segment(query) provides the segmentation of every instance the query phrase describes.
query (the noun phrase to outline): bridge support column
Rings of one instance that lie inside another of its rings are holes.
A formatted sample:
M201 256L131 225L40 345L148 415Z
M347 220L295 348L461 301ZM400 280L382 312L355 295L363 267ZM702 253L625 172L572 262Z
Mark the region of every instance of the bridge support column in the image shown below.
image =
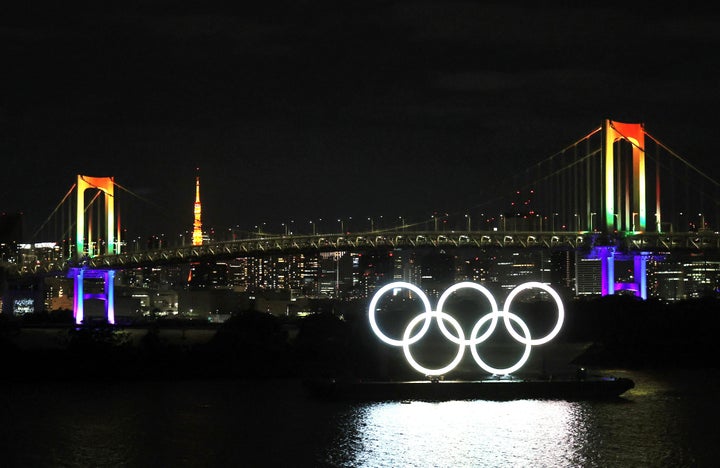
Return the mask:
M633 261L633 282L616 282L615 275L615 248L608 246L601 246L593 248L593 255L600 259L601 265L601 296L613 295L617 291L624 290L633 291L635 295L645 300L647 299L647 265L648 253L642 252L629 254ZM627 256L621 255L621 260L628 260Z
M89 269L85 267L69 268L68 277L73 278L74 286L73 309L73 316L77 325L82 324L85 318L84 309L84 302L88 299L96 299L104 301L105 316L108 324L115 324L114 299L114 286L115 270L101 270ZM84 279L103 280L103 293L86 293L84 287Z
M73 279L74 286L73 289L73 314L76 324L81 324L84 319L84 270L83 268L70 268L68 274L69 277Z
M115 324L114 297L114 288L115 270L105 270L104 279L105 303L105 313L108 323Z
M614 247L602 246L604 247L595 247L595 251L601 262L601 295L604 296L614 294L615 290L614 256Z
M647 254L642 253L634 256L634 277L635 281L638 286L638 294L642 299L647 300Z
M615 291L622 290L632 291L634 295L646 300L647 298L647 273L646 266L648 254L644 252L630 254L633 261L633 282L619 282L615 284Z

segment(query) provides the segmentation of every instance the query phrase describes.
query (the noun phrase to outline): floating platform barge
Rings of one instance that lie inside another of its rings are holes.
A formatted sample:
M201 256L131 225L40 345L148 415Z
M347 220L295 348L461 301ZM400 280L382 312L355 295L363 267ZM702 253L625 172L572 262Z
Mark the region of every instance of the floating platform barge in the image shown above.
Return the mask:
M634 386L634 382L627 378L605 377L593 377L585 379L550 380L494 379L487 380L465 381L422 380L418 381L374 381L331 379L316 379L305 381L306 387L313 396L323 399L357 401L393 401L416 400L424 401L477 400L555 399L568 400L610 399L616 398Z

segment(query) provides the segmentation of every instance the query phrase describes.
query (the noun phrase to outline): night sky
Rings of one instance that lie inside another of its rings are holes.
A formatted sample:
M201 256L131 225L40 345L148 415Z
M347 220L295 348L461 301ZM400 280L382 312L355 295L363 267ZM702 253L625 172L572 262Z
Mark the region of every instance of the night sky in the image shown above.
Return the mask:
M435 211L458 213L481 209L486 200L511 187L512 173L556 153L607 119L645 123L647 131L717 180L720 173L714 154L720 122L720 19L713 6L657 8L656 2L642 2L630 8L619 2L573 2L293 1L231 2L121 1L115 11L89 2L70 11L61 2L19 6L0 15L0 155L0 211L25 213L25 233L34 233L79 175L109 176L141 198L120 192L125 227L134 234L165 233L172 235L191 229L195 169L200 166L204 225L220 231L237 225L246 230L265 221L267 230L281 231L281 223L293 220L297 230L309 231L309 221L324 218L319 229L338 231L337 218L354 217L353 230L368 229L367 217L426 219Z

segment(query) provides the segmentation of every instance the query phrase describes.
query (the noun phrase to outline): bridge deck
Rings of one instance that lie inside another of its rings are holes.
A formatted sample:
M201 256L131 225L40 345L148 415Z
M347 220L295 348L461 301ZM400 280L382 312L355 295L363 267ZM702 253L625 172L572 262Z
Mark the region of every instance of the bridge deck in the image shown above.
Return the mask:
M448 232L426 231L375 231L351 234L283 235L263 235L253 238L203 244L199 246L183 246L99 256L86 260L85 264L93 268L129 268L151 264L181 263L204 260L298 252L341 251L358 251L377 249L462 248L535 248L583 250L602 245L609 245L623 251L644 251L651 252L720 250L720 233L712 232L657 233L653 232L604 234L597 232L575 232L525 231L508 232L494 231L456 231ZM50 266L60 272L69 266L68 261Z

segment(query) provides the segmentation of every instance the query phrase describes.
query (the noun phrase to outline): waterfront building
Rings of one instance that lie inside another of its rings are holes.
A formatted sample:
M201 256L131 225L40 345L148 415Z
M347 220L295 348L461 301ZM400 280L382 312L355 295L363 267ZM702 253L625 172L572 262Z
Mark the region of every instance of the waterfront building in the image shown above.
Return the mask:
M487 253L491 258L487 265L489 282L494 282L503 290L510 291L520 284L530 281L536 281L550 284L551 278L551 257L548 252L541 249L536 250L526 249L518 250L498 249Z
M578 256L575 263L575 292L576 296L589 296L601 294L601 260L597 258L585 258Z
M652 259L648 261L647 269L648 281L648 296L655 297L670 301L676 301L685 298L685 284L683 270L683 262L677 258L673 258L668 255L665 259Z
M320 264L319 255L316 254L305 256L302 266L300 288L304 295L309 296L314 296L317 292L319 286Z
M460 260L456 266L456 282L465 281L469 281L479 283L488 283L488 270L485 259L479 255L475 255Z
M683 298L695 298L713 296L717 296L720 291L720 261L715 260L700 256L693 256L683 261Z
M38 267L45 270L52 270L58 263L62 261L63 252L59 245L55 242L37 242L39 243L27 244L23 243L15 244L17 249L14 258L18 265L20 272L25 273L32 271Z
M394 275L394 253L391 251L380 251L374 250L360 254L358 264L360 279L356 288L356 297L369 297L374 293L376 289L389 282L391 282Z
M550 284L565 290L566 291L576 291L576 273L575 266L578 260L581 256L570 250L549 251L550 259Z
M420 281L421 287L432 297L439 297L442 292L454 282L455 276L455 258L444 251L434 252L436 251L429 251L419 259L421 272Z
M228 267L227 263L221 261L219 262L196 262L191 264L189 276L188 274L187 288L191 290L224 289L230 289L230 284L228 280Z

